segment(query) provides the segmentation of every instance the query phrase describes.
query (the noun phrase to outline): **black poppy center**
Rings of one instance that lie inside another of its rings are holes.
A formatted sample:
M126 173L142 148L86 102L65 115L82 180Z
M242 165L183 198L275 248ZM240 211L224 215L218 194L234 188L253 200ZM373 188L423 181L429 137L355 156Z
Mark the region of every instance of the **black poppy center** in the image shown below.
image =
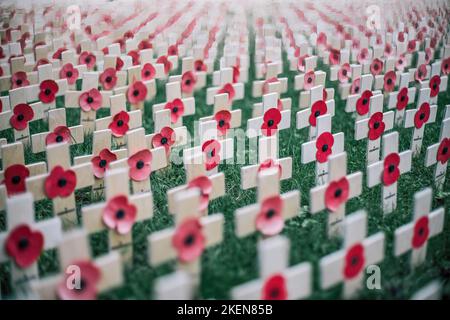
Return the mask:
M191 83L191 80L190 79L186 79L188 80L185 80L185 83L188 87Z
M225 125L225 121L223 119L218 122L219 127L223 127Z
M435 82L433 85L433 89L436 90L437 89L437 85Z
M60 135L58 135L55 140L57 141L55 142L59 142L58 143L63 141L63 137Z
M22 83L22 79L17 79L16 82L16 84L20 86Z
M442 151L442 154L445 154L443 155L447 154L448 150L448 147L444 147Z
M351 265L355 266L356 265L357 265L359 261L359 257L357 256L353 256L351 259Z
M345 77L347 74L347 70L344 69L342 72L342 73Z
M359 92L359 88L360 89L357 85L355 88L355 91L356 93Z
M419 120L424 120L425 116L425 113L421 113L419 117L421 119Z
M276 298L280 295L280 291L279 288L272 288L270 291L270 295L272 298Z
M378 64L375 64L374 67L375 70L378 70L379 68Z
M324 144L322 147L322 152L326 152L327 151L329 147L328 144Z
M365 105L368 103L368 99L364 98L362 101L362 104Z
M88 65L91 61L91 58L90 57L86 57L85 61Z
M377 129L380 127L380 123L379 122L375 122L374 124L374 128Z
M144 166L144 161L140 160L136 163L136 168L138 169L142 169Z
M133 96L137 97L139 94L139 90L134 90L133 92Z
M387 84L390 85L392 84L392 79L387 79Z
M423 236L425 231L423 227L420 227L418 231L419 236Z
M120 127L124 124L123 120L118 120L117 122L117 126Z
M391 164L392 165L389 165L388 169L389 173L390 173L394 172L395 168L395 165Z
M17 117L18 121L23 121L24 119L24 115L23 114L19 114Z
M66 74L66 76L70 78L70 76L71 78L73 74L72 71L68 71Z
M177 113L178 111L178 107L174 107L172 110L173 113Z
M402 95L404 96L401 96L400 100L403 102L405 101L406 97L407 96Z
M270 219L271 218L276 214L276 211L273 209L269 209L266 213L266 217Z
M144 74L146 77L150 76L150 71L146 70L144 73Z
M274 124L274 120L269 120L267 123L269 127L273 126Z
M44 93L46 94L44 95L48 95L47 96L51 94L51 90L47 88L48 89L45 89Z
M67 182L68 181L64 178L62 178L58 180L58 186L61 187L61 188L66 186Z
M164 137L161 139L161 144L166 144L168 140L166 139L168 138Z
M107 77L106 77L105 81L108 83L112 82L112 78L113 77L109 76Z
M119 209L118 212L117 210L115 215L118 220L120 220L124 218L125 216L125 211L123 209Z
M318 115L319 117L321 113L319 112L321 111L315 111L314 115L317 119Z
M449 65L447 64L445 64L444 67L445 70L449 68Z
M16 175L17 176L13 176L11 180L12 183L15 184L19 184L21 180L21 177Z
M191 234L190 234L186 236L184 240L184 244L187 246L192 246L190 245L194 244L195 240L195 235Z
M338 188L335 192L334 194L335 198L339 198L342 194L342 189L340 188Z
M338 60L338 55L337 54L333 54L333 56L334 60Z
M29 241L28 238L23 237L18 241L17 245L19 249L19 250L23 250L27 249L29 245Z
M209 153L209 158L211 158L215 156L215 149L212 149Z
M100 168L104 168L107 164L107 161L105 159L101 159L99 163Z
M312 78L309 77L307 80L308 83L311 83L312 82Z
M94 100L93 98L89 96L87 99L87 101L90 105Z

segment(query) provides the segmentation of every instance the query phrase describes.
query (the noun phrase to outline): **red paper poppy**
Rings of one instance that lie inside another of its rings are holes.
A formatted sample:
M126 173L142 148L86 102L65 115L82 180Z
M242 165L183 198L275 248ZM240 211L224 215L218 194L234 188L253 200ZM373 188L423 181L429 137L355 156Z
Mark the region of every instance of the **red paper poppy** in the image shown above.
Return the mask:
M177 98L170 102L167 102L164 108L167 109L169 109L171 112L171 121L172 123L176 123L180 117L182 117L184 113L184 105L182 100L178 98Z
M375 140L379 138L383 133L385 128L385 124L383 120L383 113L381 112L377 112L371 116L369 120L369 127L368 138L371 140Z
M57 91L58 92L59 88L57 84L54 80L45 80L40 83L39 89L40 87L39 99L44 103L50 103L54 101L55 101L56 95Z
M132 180L137 181L143 181L149 177L151 172L151 167L152 155L151 151L147 149L142 149L144 150L139 151L134 154L128 159L129 171L129 175Z
M279 81L277 77L271 77L273 78L266 79L263 84L262 89L263 94L264 94L268 93L269 89L269 85L270 83L274 83Z
M350 75L351 68L349 63L344 63L340 68L338 72L338 79L340 83L344 83L348 82Z
M427 68L426 64L421 64L417 69L415 72L414 76L416 81L418 82L422 81L426 78L427 74Z
M147 81L151 80L155 77L156 73L156 71L154 67L151 63L146 63L142 68L141 73L141 77L142 81Z
M66 63L60 70L59 75L61 79L67 79L67 83L70 85L71 85L75 84L77 79L78 79L79 73L78 69L74 68L72 64L70 63Z
M368 58L369 52L367 48L362 48L358 54L357 57L357 61L361 64L367 62Z
M112 135L115 137L121 137L125 135L125 134L129 129L129 125L128 125L130 117L129 117L128 113L124 111L121 111L115 115L114 116L112 121L109 125L108 128L112 130Z
M397 181L399 179L400 175L400 171L398 167L400 163L400 158L398 154L396 153L390 153L384 160L384 167L382 180L384 185L387 186L391 185Z
M414 227L414 231L412 241L412 246L414 249L418 249L422 247L426 242L428 238L429 234L429 219L427 215L423 216L417 220Z
M164 66L165 75L166 74L168 74L172 68L172 63L168 60L167 56L162 56L157 59L156 63L165 65Z
M429 48L426 48L425 51L425 63L428 64L430 63L434 56L434 52L433 49Z
M370 100L373 94L372 93L370 90L367 90L362 93L361 97L357 100L356 105L356 110L359 115L366 115L369 111L370 104Z
M94 88L91 89L81 94L79 98L79 105L82 110L87 112L93 110L95 111L99 109L102 105L102 96L98 89Z
M202 60L196 60L194 63L194 67L195 71L200 72L206 72L207 68L205 64L204 64Z
M0 65L0 77L4 75L4 72L2 67Z
M262 234L266 236L272 236L278 234L283 230L284 224L284 220L282 214L283 206L283 202L279 195L271 197L264 200L261 205L260 211L257 216L255 221L256 225L256 229Z
M324 132L317 138L316 143L316 160L321 163L323 163L327 161L329 155L332 154L332 148L334 144L334 139L333 135L329 132Z
M394 90L396 81L396 74L395 72L391 70L384 75L384 90L387 92L391 92Z
M278 128L278 124L280 123L281 119L281 114L280 110L277 109L279 108L271 108L265 112L263 118L263 123L261 127L261 131L264 136L271 136L277 132Z
M319 46L326 46L327 42L327 37L325 33L321 32L318 36L316 41L316 45Z
M389 57L393 55L393 49L391 44L390 43L386 43L384 51L384 55L385 57Z
M360 92L361 86L361 80L362 79L358 78L353 81L353 82L350 89L350 93L353 95L354 94L358 94Z
M135 205L128 202L128 198L123 195L117 195L109 200L107 204L103 210L102 217L103 222L109 229L117 231L120 235L128 234L131 230L136 220L137 214L137 210Z
M404 42L405 40L404 32L399 32L397 38L398 41L400 42Z
M329 61L331 65L338 65L340 60L340 51L335 49L331 49L329 55Z
M408 53L411 53L415 51L416 47L416 40L412 39L414 40L410 40L408 43L407 48Z
M397 97L397 102L396 106L397 110L403 110L407 105L409 101L408 90L408 88L404 87L398 92Z
M132 58L132 62L133 66L139 65L140 63L140 57L139 53L135 50L130 50L132 51L129 51L127 55L131 57Z
M318 100L313 104L311 108L311 112L309 118L309 124L314 127L316 126L317 121L317 117L318 117L327 113L327 107L326 103L322 100Z
M69 273L65 273L64 279L60 282L57 288L57 293L59 298L63 300L95 300L97 297L97 286L101 279L101 272L95 264L90 261L75 261L70 264L77 266L79 269L81 277L79 284L80 284L80 288L72 288L66 285L70 281L69 277L73 275Z
M205 141L202 146L202 152L204 153L205 157L205 162L206 170L208 171L213 169L219 165L220 161L220 154L221 146L219 142L217 140L211 139L212 140Z
M27 80L27 75L26 73L22 71L17 71L19 72L14 73L12 77L11 76L12 89L13 89L30 85L30 83L28 79Z
M117 82L117 77L115 68L106 68L102 73L99 78L103 88L106 90L110 90L114 88Z
M174 56L178 55L178 49L177 45L172 45L168 47L167 54L169 56Z
M97 178L103 178L106 171L109 167L110 163L117 160L117 156L107 148L105 148L100 151L98 155L92 158L91 160L94 176Z
M406 59L404 55L401 55L396 62L396 69L400 71L403 71L405 69L406 65Z
M315 82L315 75L314 71L310 71L306 73L304 77L304 89L307 90L311 89L314 86Z
M262 291L262 300L286 300L288 297L288 293L285 278L280 274L275 274L266 280L263 286Z
M282 175L282 168L280 164L275 162L273 159L267 159L259 165L258 169L258 173L264 170L277 167L276 168L278 169L279 177L280 179Z
M153 45L147 40L145 39L141 41L138 45L138 49L141 50L149 49L153 48Z
M437 96L439 92L441 80L442 79L438 76L440 75L434 75L430 80L429 85L431 90L430 95L432 98Z
M81 53L79 57L79 64L84 64L86 65L88 69L92 69L95 65L96 61L96 57L92 53L85 51Z
M5 251L20 268L24 269L30 266L37 261L44 248L44 238L41 232L31 230L29 226L24 224L21 224L14 228L9 234L5 243Z
M326 207L331 211L336 211L341 205L347 201L349 194L349 183L346 177L344 177L339 180L330 182L326 190L325 195L325 199Z
M419 107L419 108L416 112L414 118L414 123L416 128L419 129L425 124L426 124L429 119L430 113L430 107L429 103L425 102Z
M131 104L135 104L144 101L147 95L147 88L143 82L141 81L137 81L130 85L127 91L127 95L128 99Z
M298 58L297 67L299 71L304 72L306 69L305 60L310 56L306 54L302 56L301 56Z
M152 139L152 143L153 147L157 147L164 146L167 154L170 150L171 146L175 143L176 139L175 131L170 127L166 126L161 129L160 133L154 135Z
M345 257L344 272L344 277L347 279L351 279L357 276L363 269L365 265L365 251L363 245L358 243L348 249Z
M77 179L75 172L72 170L65 170L59 165L53 168L50 173L45 180L45 192L48 198L53 199L57 197L61 197L63 198L67 197L73 193L76 187Z
M231 115L230 111L226 110L220 110L222 111L218 111L214 116L214 119L217 123L217 131L218 129L220 135L225 135L230 127Z
M57 126L55 129L46 136L46 145L48 145L58 143L69 142L71 138L71 133L69 128L65 126Z
M62 53L68 50L67 48L61 47L63 48L58 48L52 56L53 59L57 59L61 60L62 58Z
M225 93L228 94L228 101L232 101L233 100L235 95L235 91L233 85L229 83L226 83L222 88L218 90L217 94L221 94Z
M370 70L372 74L373 75L375 76L381 74L383 70L383 61L377 58L375 58L372 62L370 66Z
M4 172L4 179L3 183L5 184L8 196L24 192L26 191L25 179L29 177L30 175L29 169L25 165L21 164L13 164L6 168Z
M200 222L197 218L189 218L184 221L177 227L172 239L172 244L177 252L179 260L185 263L195 261L199 257L200 257L204 250L206 241L202 231L202 226Z
M441 164L444 164L449 160L450 156L450 139L448 138L444 138L441 142L438 149L437 156L437 161L441 162Z
M187 71L182 75L181 84L181 88L182 92L187 93L192 93L195 87L196 81L197 83L197 79L196 77L192 71Z
M124 64L123 60L119 57L116 57L116 65L115 67L116 71L121 71L124 65Z
M37 71L39 66L46 65L46 64L50 64L49 60L44 58L40 59L39 59L35 65L33 69L33 71Z
M450 72L450 57L447 58L442 61L441 67L441 71L443 75L448 75Z
M200 176L188 182L188 189L193 188L198 188L200 191L200 205L199 210L202 211L206 210L208 206L209 200L210 195L212 191L212 183L210 179L208 177L204 176Z
M13 114L10 119L10 123L13 128L19 131L23 130L27 128L28 122L32 120L34 116L34 112L32 108L27 104L23 103L16 105L13 110Z

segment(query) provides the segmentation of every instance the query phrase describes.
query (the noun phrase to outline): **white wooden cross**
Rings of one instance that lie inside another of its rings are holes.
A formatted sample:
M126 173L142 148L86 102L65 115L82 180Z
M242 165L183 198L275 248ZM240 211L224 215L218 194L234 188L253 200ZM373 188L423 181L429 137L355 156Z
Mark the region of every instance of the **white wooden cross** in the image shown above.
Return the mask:
M92 173L91 163L87 163L73 166L71 166L71 162L69 146L67 143L51 144L46 147L46 153L48 173L27 178L26 180L27 190L32 193L34 197L34 202L50 198L47 194L52 193L53 215L61 218L65 229L74 228L77 224L75 190L77 190L94 185L94 181ZM71 186L68 176L75 176L75 186ZM54 197L53 192L57 192Z
M294 89L297 90L308 90L312 87L320 85L325 86L326 75L327 75L325 71L320 70L314 71L313 69L306 72L307 73L302 73L295 76L294 81ZM317 59L317 57L309 57L305 60L313 59Z
M231 291L231 298L238 300L294 300L307 298L312 292L312 266L310 262L305 262L289 267L289 256L290 246L289 239L283 236L278 236L271 238L258 241L259 279L254 280L234 287Z
M259 97L265 94L277 92L279 94L287 92L288 84L288 78L277 78L280 70L280 66L278 62L267 63L266 67L265 80L257 80L253 82L252 93L252 97Z
M321 288L327 289L343 281L344 285L343 296L348 299L354 297L358 290L362 289L366 267L377 264L384 259L385 236L383 232L379 232L367 238L367 213L362 210L345 217L344 223L344 244L342 250L332 253L324 257L320 260Z
M194 297L194 293L195 285L189 273L183 270L177 270L170 274L157 278L155 282L154 289L154 299L159 300L192 300Z
M435 144L431 145L427 148L425 159L425 166L429 167L430 166L436 164L435 172L434 177L434 184L438 190L442 190L444 185L448 161L450 154L450 106L447 106L445 115L441 125L441 129L440 133L439 142Z
M394 112L390 111L383 113L383 94L375 94L370 99L369 117L365 119L360 120L355 123L355 140L367 139L367 165L371 164L379 160L380 154L381 135L385 132L390 130L393 128L394 120Z
M194 72L194 61L193 57L184 57L182 60L182 66L181 75L176 75L170 76L168 82L179 82L181 86L182 92L182 97L192 97L195 90L200 88L196 72ZM193 86L192 92L186 88ZM182 90L184 86L185 90Z
M80 108L80 124L83 126L85 134L94 131L96 116L96 111L99 108L109 108L110 104L110 97L113 93L110 91L98 91L99 81L99 77L98 72L85 72L83 75L81 91L67 91L65 97L65 108ZM82 109L81 105L85 106Z
M373 74L366 74L361 76L360 81L360 88L357 93L351 94L347 97L345 109L346 112L356 112L356 119L357 121L368 117L370 106L370 101L371 103L370 97L375 94L380 93L378 92L372 93Z
M262 102L258 102L253 104L252 116L253 118L260 117L263 115L264 111L264 105L267 104L265 105L272 103L273 95L277 94L277 107L280 111L289 110L291 109L292 105L292 99L289 97L280 99L278 93L269 93L270 94L263 95L263 100Z
M67 127L66 122L66 108L59 108L57 109L52 109L48 111L48 122L49 132L40 132L31 136L32 142L32 152L37 153L45 151L47 145L55 143L61 143L66 142L72 145L77 144L84 143L84 139L83 126L79 125L71 127Z
M72 68L78 70L78 76L74 83L70 85L69 80L67 85L68 86L68 90L76 90L76 86L77 82L76 80L81 79L84 73L87 72L87 65L85 64L78 64L78 62L75 56L76 52L73 50L69 49L61 53L61 61L60 78L64 78L61 76L61 70L70 68L71 64ZM67 75L67 71L63 76L66 77L71 77L74 75L72 70L72 74Z
M388 214L395 210L397 205L397 181L401 175L411 170L412 153L410 149L399 153L399 136L398 132L393 132L388 134L383 135L383 149L381 161L375 162L367 167L367 186L371 188L379 184L383 184L382 192L383 212Z
M0 233L0 263L11 261L11 270L12 286L16 295L26 297L30 292L29 286L31 281L39 278L38 265L38 260L43 251L55 248L61 240L62 236L62 229L60 219L56 218L47 219L39 222L35 221L35 215L33 197L31 193L25 193L8 198L6 203L7 219L7 231Z
M411 266L415 267L425 262L427 251L427 246L429 239L437 235L443 231L445 214L444 206L431 212L432 200L432 188L426 188L414 194L414 210L413 221L407 224L402 226L395 230L395 248L394 252L395 256L399 256L411 250L412 250L411 261Z
M446 75L440 76L441 71L441 67L442 61L440 60L433 63L431 67L431 72L429 80L425 80L421 82L421 88L430 88L430 103L437 104L438 94L447 90L448 82L448 76Z
M104 230L108 230L109 248L112 251L118 251L121 255L123 263L132 263L133 251L132 227L137 223L146 220L151 219L153 215L153 197L151 192L141 193L131 196L129 193L129 183L128 170L124 168L107 171L105 175L105 202L88 205L82 208L82 213L83 225L89 234L93 233L97 233Z
M122 285L123 281L123 267L120 259L120 255L116 252L112 252L95 259L92 259L89 247L88 235L84 229L77 229L64 234L63 238L59 245L58 249L60 265L60 274L32 282L31 287L37 298L45 300L54 300L58 299L71 300L81 299L79 300L96 299L98 294ZM81 279L77 280L72 277L76 274L80 275Z
M332 155L338 154L344 151L344 133L340 132L332 135L331 130L332 125L331 120L332 119L330 114L326 114L316 118L317 124L317 138L314 140L306 142L301 145L301 163L304 164L312 162L316 162L316 185L322 185L328 182L328 157Z
M424 88L420 89L419 96L416 109L411 109L406 111L405 122L404 124L405 128L409 128L414 127L411 143L411 149L413 153L413 156L418 156L420 153L422 145L424 135L425 127L427 124L435 122L436 118L437 110L438 109L437 105L430 105L431 102L430 97L430 88Z
M414 103L416 94L416 87L408 87L410 80L410 73L403 73L400 75L399 86L398 91L390 92L387 97L388 101L387 105L388 109L395 109L395 122L397 125L401 125L404 119L405 111L408 105Z
M301 129L309 127L309 139L312 140L316 139L318 131L316 123L319 116L327 114L334 116L335 112L335 103L334 99L324 100L324 89L322 85L311 88L310 93L310 103L309 108L302 110L298 111L296 115L297 129Z
M328 183L310 189L310 212L314 214L319 212L324 209L328 209L328 236L335 236L341 234L342 228L342 222L345 216L345 205L348 200L359 196L362 191L362 174L360 171L347 175L347 153L343 152L335 155L329 156L328 161Z
M155 232L149 235L148 240L148 250L149 264L154 267L169 261L177 260L180 269L186 270L192 276L194 283L198 283L198 279L200 275L201 264L201 256L204 250L221 243L223 239L223 232L224 218L222 214L218 213L210 215L202 216L199 210L200 197L201 195L198 189L192 189L180 193L175 196L176 211L175 216L175 227Z
M239 100L244 98L244 83L233 83L233 69L229 67L227 68L222 68L220 71L220 85L216 87L211 87L207 88L206 97L206 104L211 106L214 102L214 95L225 93L229 94L228 100L229 98L230 103L235 100Z
M260 171L257 176L258 196L258 203L247 206L236 210L236 234L240 237L244 237L258 231L265 236L273 236L280 233L283 229L285 221L294 217L298 214L300 203L300 193L297 189L280 195L280 173L278 168L274 167Z

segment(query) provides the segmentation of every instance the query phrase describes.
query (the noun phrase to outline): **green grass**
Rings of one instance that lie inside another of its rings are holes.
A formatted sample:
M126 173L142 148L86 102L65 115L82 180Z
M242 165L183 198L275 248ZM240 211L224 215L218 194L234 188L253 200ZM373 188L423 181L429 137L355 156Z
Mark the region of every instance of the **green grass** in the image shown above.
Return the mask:
M426 126L421 155L413 160L412 171L399 178L398 207L391 215L384 217L380 206L381 186L367 189L365 177L366 141L354 141L354 117L344 111L345 104L336 93L336 114L333 120L333 132L345 132L345 149L348 154L348 172L362 171L364 175L362 196L348 201L347 214L365 207L368 213L369 235L382 230L386 236L385 259L380 265L382 278L382 290L362 290L357 298L370 299L407 299L417 290L433 279L440 278L444 284L444 297L450 298L450 254L449 179L447 179L443 193L437 193L434 189L433 208L445 206L446 217L444 232L429 242L427 261L420 267L411 271L409 264L409 253L399 258L393 257L394 230L400 226L411 221L413 209L413 194L433 184L434 166L427 169L424 165L424 155L427 146L437 142L445 105L450 103L450 95L448 91L439 95L438 114L436 122ZM314 279L312 299L336 299L340 297L341 284L329 290L321 290L319 284L320 278L318 264L321 258L341 248L341 240L326 238L327 212L312 215L308 213L309 191L314 185L314 164L300 165L300 145L307 141L308 130L295 130L295 114L298 109L298 93L293 88L294 72L288 71L286 59L283 76L289 76L289 90L283 97L291 97L293 106L291 128L280 133L280 157L293 156L293 171L292 178L281 183L281 192L297 189L301 190L301 209L297 217L287 222L283 232L291 241L290 265L306 261L312 262ZM258 277L256 242L260 236L254 235L239 240L234 233L234 210L257 201L255 190L240 190L240 165L221 165L218 169L226 174L226 195L209 203L209 214L220 212L225 215L224 238L223 243L206 251L202 257L201 287L196 297L206 299L220 299L229 298L230 288ZM124 286L105 293L99 297L106 299L151 299L154 280L158 277L172 272L177 265L173 262L152 269L147 263L147 236L153 232L173 226L173 219L167 210L166 191L185 182L184 169L179 165L174 165L151 176L151 182L154 199L154 218L139 224L133 228L134 252L133 266L126 269ZM235 102L233 107L243 109L242 128L246 128L246 121L250 118L253 103L261 101L250 97L254 71L252 54L249 73L250 78L245 87L245 99ZM185 124L192 134L195 119L211 114L212 108L206 105L206 87L195 94L197 111L195 116L185 117ZM57 252L53 250L42 255L39 262L40 275L44 277L59 270ZM164 83L157 80L157 95L154 101L147 102L145 106L144 125L147 133L152 132L151 105L165 101ZM105 232L91 236L92 253L96 256L107 253L107 234ZM52 217L51 201L45 200L35 204L37 220ZM11 293L8 263L0 266L0 282L2 292ZM72 156L91 153L92 139L86 136L85 143L71 147ZM396 128L400 134L400 152L409 148L412 129ZM76 191L77 208L92 202L89 189ZM68 125L79 124L79 110L67 109ZM34 155L26 148L26 163L45 160L45 153ZM46 124L41 120L30 125L31 133L47 130ZM0 131L0 136L12 141L12 130ZM0 215L0 230L5 230L6 226L4 211ZM108 110L99 110L98 117L108 116ZM250 43L250 52L254 52L252 37ZM58 98L58 107L63 107L63 101ZM319 64L320 69L328 71L327 67ZM332 83L327 83L327 87L337 87ZM208 87L212 82L208 76Z

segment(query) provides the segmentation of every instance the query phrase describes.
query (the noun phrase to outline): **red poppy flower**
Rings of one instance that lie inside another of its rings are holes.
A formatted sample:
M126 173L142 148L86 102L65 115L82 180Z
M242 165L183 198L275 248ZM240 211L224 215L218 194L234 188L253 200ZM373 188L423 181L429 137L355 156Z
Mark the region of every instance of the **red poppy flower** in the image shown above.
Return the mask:
M283 206L283 202L279 195L265 199L262 203L260 211L256 218L256 229L264 235L267 236L272 236L280 233L284 226L284 220L282 214Z
M153 147L157 147L164 146L167 154L169 152L171 147L175 142L176 138L175 133L175 131L170 127L166 127L168 126L162 128L160 133L154 135L152 139L152 143Z
M228 94L228 101L232 101L234 99L235 93L234 87L230 83L226 83L222 88L218 90L217 94L221 94L226 93Z
M429 85L431 90L430 95L432 98L438 95L440 87L441 79L439 76L440 75L434 75L430 80Z
M188 188L198 188L200 191L200 211L203 211L207 209L209 201L209 197L212 191L212 184L209 178L205 176L200 176L188 182Z
M126 40L134 38L134 35L132 31L126 31L123 35L124 40Z
M146 63L142 68L141 73L141 77L142 81L146 81L151 80L155 77L156 73L156 71L154 67L151 63Z
M78 266L81 275L80 284L80 288L71 288L67 286L69 280L68 278L73 275L69 273L65 273L64 279L60 282L57 288L58 297L63 300L92 300L96 299L97 295L97 286L101 278L101 272L95 264L90 261L75 261L70 264L73 265Z
M182 100L178 98L177 98L170 102L167 102L164 108L167 109L171 110L171 121L172 123L176 123L181 116L183 116L184 112L184 105Z
M202 60L196 60L194 63L194 70L197 72L206 72L207 68L205 64L204 64Z
M278 126L281 120L281 112L277 109L279 108L271 108L264 113L263 119L263 123L261 127L262 134L265 136L271 136L277 132Z
M98 89L94 88L91 89L81 94L79 98L79 105L82 110L87 112L93 110L95 111L99 109L102 105L102 96Z
M62 58L62 53L68 50L67 48L61 47L63 48L58 48L52 56L53 59L57 59L61 60Z
M393 49L391 44L390 43L386 43L384 51L384 55L385 57L389 57L392 56L393 52Z
M324 132L317 138L316 143L316 160L321 163L323 163L327 161L329 155L332 154L332 148L334 143L334 139L333 135L329 132Z
M338 65L340 60L340 51L335 49L331 49L329 55L329 61L331 65Z
M116 67L115 65L116 71L121 71L124 65L124 64L123 60L119 57L116 57Z
M25 179L29 177L30 175L29 169L25 165L19 164L13 164L6 168L4 172L4 179L3 183L5 184L7 192L9 196L20 193L25 192L26 188Z
M426 64L421 64L417 69L415 72L414 77L417 82L422 81L426 78L427 74L427 68Z
M396 103L397 110L402 110L407 106L409 99L408 92L408 88L404 87L398 92L397 97L397 105Z
M0 65L0 77L4 75L4 72L2 67Z
M170 56L174 56L178 55L178 49L177 45L172 45L168 47L167 55Z
M28 78L27 80L27 75L26 73L22 71L17 71L19 72L14 73L12 77L11 76L12 89L30 85Z
M279 175L279 179L282 175L282 168L280 164L275 162L273 159L267 159L259 165L258 169L258 173L264 170L272 168L277 167Z
M371 91L369 90L367 90L362 93L361 97L357 100L356 105L356 110L359 115L364 115L368 113L369 111L370 103L370 99L372 96L373 95Z
M27 128L28 122L32 120L34 116L34 112L32 108L27 104L23 103L16 105L13 110L13 114L10 119L10 123L13 128L19 131L23 130Z
M66 63L60 70L59 75L61 79L67 79L67 83L70 84L70 85L75 84L76 80L78 79L79 73L78 69L74 68L72 64L70 63Z
M150 176L151 170L152 153L148 149L144 149L133 154L128 160L130 178L135 181L142 181L146 179Z
M354 80L352 84L350 90L350 92L353 96L353 94L357 94L359 93L361 88L361 83L360 85L361 80L362 79L358 78Z
M111 230L116 230L120 234L128 234L131 230L136 220L137 212L136 206L133 204L128 202L128 198L123 195L119 195L110 199L104 209L103 208L102 219L103 223Z
M197 79L193 72L191 71L187 71L182 75L181 84L181 88L182 92L187 93L192 93L195 87L195 86Z
M400 42L404 42L405 40L404 32L399 32L397 38L398 41Z
M138 45L138 49L141 50L149 49L153 48L152 44L147 40L145 39L141 41Z
M429 103L425 102L419 107L419 108L416 112L414 118L414 123L416 128L418 129L422 127L429 119L430 113L430 107Z
M345 279L351 279L357 276L363 270L365 263L365 252L363 245L358 243L349 248L345 257L344 274Z
M5 248L6 252L14 261L16 265L23 269L28 267L37 261L39 257L42 252L44 245L44 237L40 231L32 231L28 225L22 224L13 229L9 234L6 240L5 244Z
M120 137L124 136L127 131L129 130L129 126L128 123L130 118L127 112L123 111L122 111L114 115L112 122L109 124L108 128L112 130L112 135L115 137Z
M381 112L377 112L371 116L369 120L369 129L368 136L370 140L375 140L379 138L383 133L385 128L385 124L383 121L383 113Z
M92 53L85 51L81 53L79 57L79 64L84 64L86 65L88 69L92 69L94 66L96 62L96 57Z
M309 57L310 56L306 54L306 55L301 56L298 58L297 67L299 71L304 72L306 70L305 59Z
M330 182L326 190L325 195L325 199L326 207L331 211L336 211L341 205L347 201L349 194L349 183L346 177L344 177L339 180Z
M326 46L327 42L327 37L325 33L321 32L318 36L316 41L316 45L319 46Z
M217 131L218 129L220 135L225 135L227 131L230 127L231 113L227 110L220 110L222 111L218 111L214 116L214 119L217 123Z
M200 257L205 247L206 240L203 234L202 230L202 226L200 222L197 218L189 218L184 221L177 227L174 235L172 239L172 244L178 254L178 259L182 262L190 262L195 261L199 257Z
M112 153L108 148L105 148L100 151L98 155L92 158L91 160L94 176L97 178L103 178L106 171L109 167L110 163L117 160L117 158L116 154Z
M350 74L351 68L349 63L346 63L342 65L338 72L338 80L341 82L339 83L344 83L348 82Z
M441 71L443 75L448 75L450 72L450 57L447 58L442 61L441 67Z
M369 52L367 48L362 48L358 54L357 57L357 61L361 64L365 63L366 62L368 58Z
M376 58L372 61L372 62L370 66L370 70L372 74L373 75L375 76L381 74L383 70L383 63L380 59Z
M59 165L53 168L50 173L45 180L45 192L48 198L52 199L58 197L58 196L63 198L67 197L72 194L75 189L77 180L76 173L72 170L65 170Z
M409 53L411 53L415 51L416 47L416 42L413 38L413 40L411 40L408 42L407 49Z
M416 249L421 248L427 240L429 235L429 219L427 215L423 216L417 220L414 227L414 231L412 241L412 247Z
M310 71L306 73L304 77L304 89L307 90L311 89L314 86L315 82L315 75L314 71Z
M400 71L403 71L405 69L406 65L406 59L404 55L401 55L396 62L396 69Z
M400 163L400 158L398 154L396 153L390 153L384 160L384 168L383 175L382 179L385 186L388 186L393 184L394 183L399 179L400 175L400 171L398 167Z
M133 66L139 65L140 63L140 57L139 53L135 50L130 50L132 51L129 51L127 55L131 57L132 58L132 62Z
M147 88L144 84L144 83L140 81L137 81L130 85L127 91L127 95L128 99L131 104L135 104L144 101L146 96L147 96Z
M384 90L387 92L391 92L394 90L396 81L396 74L395 72L391 70L384 75Z
M275 274L265 281L264 285L262 289L262 300L286 300L288 297L288 293L285 278L280 274Z
M117 82L117 77L115 68L107 68L101 74L99 79L101 83L103 88L106 90L110 90L114 88Z
M220 161L220 154L221 146L219 142L217 140L211 139L212 140L205 141L202 146L202 152L204 153L205 157L205 162L206 170L208 171L213 169L219 165Z
M165 75L166 73L167 75L172 68L172 63L168 60L167 56L162 56L157 59L156 63L163 64L164 66Z
M55 101L56 93L58 92L59 88L57 84L54 80L45 80L41 82L40 87L39 99L44 103L50 103L54 101Z
M429 48L426 48L425 51L425 63L428 64L430 63L434 56L434 52L433 49Z
M35 65L33 69L35 71L37 71L39 66L45 65L46 64L50 64L49 60L44 58L40 59L39 59Z
M450 156L450 139L448 138L444 138L441 142L438 149L437 156L437 161L441 162L441 164L443 164L447 162L449 160Z
M69 142L71 137L71 133L69 128L65 126L57 126L55 129L46 136L46 145L54 144L56 143Z
M322 100L318 100L313 104L311 108L311 112L309 118L309 124L314 127L316 126L317 118L318 117L322 115L326 114L327 110L327 106L325 102Z

